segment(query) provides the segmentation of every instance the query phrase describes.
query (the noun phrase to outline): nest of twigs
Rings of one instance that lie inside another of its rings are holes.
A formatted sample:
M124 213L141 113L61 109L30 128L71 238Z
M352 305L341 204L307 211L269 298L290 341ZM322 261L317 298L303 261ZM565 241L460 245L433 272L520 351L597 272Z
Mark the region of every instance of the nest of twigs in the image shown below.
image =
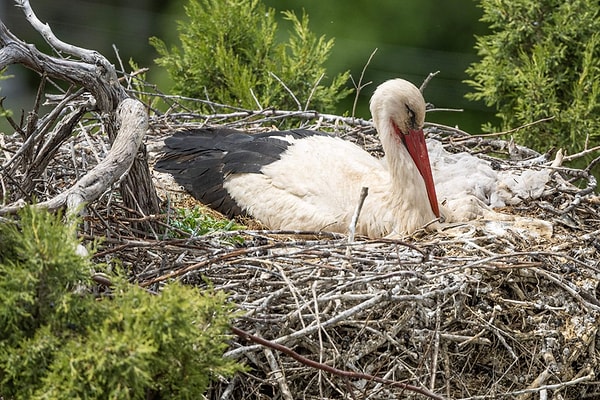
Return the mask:
M555 235L550 239L509 235L496 236L477 228L467 229L464 235L420 233L404 240L370 240L323 232L288 232L257 229L214 233L197 237L173 230L168 223L173 214L145 216L123 207L116 187L88 206L81 233L88 240L102 237L95 259L99 262L121 261L131 272L131 280L156 292L167 282L176 279L191 284L226 291L240 310L227 356L237 358L249 367L248 372L214 384L206 397L217 399L309 399L450 398L474 399L511 398L593 398L600 396L599 301L600 257L598 198L593 192L595 181L588 171L557 168L542 197L503 211L552 221ZM303 112L287 113L270 110L259 113L241 111L210 116L171 113L152 117L148 141L153 143L179 127L208 124L260 130L292 119L308 127L328 130L356 142L377 154L381 147L368 121ZM45 178L36 185L38 200L61 191L105 154L108 148L105 136L91 134L94 124L82 124L45 171ZM455 129L429 125L426 130L443 142L448 151L467 151L494 158L504 168L523 168L513 159L515 147L500 139L469 136ZM5 138L4 149L19 146L18 137ZM537 154L523 147L516 152L529 158ZM5 177L4 186L12 185Z

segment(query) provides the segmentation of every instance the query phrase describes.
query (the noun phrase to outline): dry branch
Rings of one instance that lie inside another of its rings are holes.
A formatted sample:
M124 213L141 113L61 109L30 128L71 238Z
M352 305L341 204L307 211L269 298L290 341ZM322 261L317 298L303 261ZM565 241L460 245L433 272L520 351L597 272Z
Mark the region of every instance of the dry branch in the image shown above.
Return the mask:
M89 61L77 61L68 59L52 57L40 52L33 46L22 41L12 34L1 20L0 22L0 68L13 64L20 64L42 75L63 80L83 87L95 95L95 107L104 112L112 112L123 98L127 97L125 92L119 83L114 67L102 56L95 52ZM48 29L46 35L52 34Z
M120 103L117 113L120 127L118 136L106 158L90 171L71 187L54 198L40 202L38 206L54 210L65 207L72 211L76 212L81 209L81 206L97 199L129 170L142 140L145 135L148 125L147 114L142 104L138 101L131 99L127 99ZM14 213L24 205L21 201L14 205L1 208L0 214Z
M49 56L39 51L35 46L25 43L11 33L0 20L0 69L10 64L20 64L39 73L42 77L34 110L30 113L26 126L19 126L12 120L12 125L25 140L21 147L14 152L13 156L2 163L2 172L13 179L20 179L20 187L24 196L13 198L13 204L0 209L0 214L14 212L32 199L32 192L40 186L49 164L54 160L64 143L71 138L75 129L86 113L98 111L103 115L99 131L111 134L112 148L106 159L89 172L85 171L82 178L58 195L35 195L42 205L52 210L66 206L72 210L80 208L82 203L88 203L97 199L116 182L122 178L121 193L127 205L147 215L159 213L158 201L151 179L143 148L141 154L142 161L137 155L148 126L147 112L140 102L129 97L119 82L114 66L98 52L71 45L58 39L49 26L38 19L27 0L17 0L16 4L23 9L26 19L53 49L58 56ZM37 115L42 101L46 82L48 78L60 79L73 85L59 98L52 111L45 116ZM63 58L63 52L72 58Z
M83 205L99 198L102 193L129 171L148 126L147 112L139 101L131 99L126 99L120 103L117 112L117 122L120 127L119 132L107 156L72 187L52 199L39 203L39 206L54 210L67 206L71 210L77 210Z

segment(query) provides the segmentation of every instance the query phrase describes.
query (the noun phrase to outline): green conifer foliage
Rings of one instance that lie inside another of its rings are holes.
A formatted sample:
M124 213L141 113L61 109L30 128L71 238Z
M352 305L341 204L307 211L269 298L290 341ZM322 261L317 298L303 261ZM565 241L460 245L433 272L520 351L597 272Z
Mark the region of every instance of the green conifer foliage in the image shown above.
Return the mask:
M476 90L467 96L472 99L483 99L487 105L496 107L502 123L501 129L513 128L549 117L554 117L553 121L534 125L518 132L517 137L525 144L543 151L553 146L566 147L573 152L600 141L600 28L600 4L594 0L482 0L483 15L482 21L488 23L491 30L489 34L477 38L476 48L482 60L472 65L467 71L473 80L466 81ZM498 128L487 126L486 130L490 131Z
M315 36L308 27L309 20L307 14L299 18L292 12L284 12L284 18L292 23L293 28L287 42L278 42L278 26L273 9L267 8L258 0L189 0L185 8L188 19L177 23L181 46L169 49L163 41L152 37L150 41L161 57L155 61L166 69L174 82L174 92L185 96L206 99L219 103L249 109L272 107L291 110L314 109L324 112L331 112L338 101L349 94L349 90L343 88L349 77L348 72L336 75L328 87L323 83L327 81L324 65L333 46L333 40Z
M0 223L0 399L145 399L150 398L199 399L216 376L229 376L242 368L231 360L223 359L233 306L227 303L225 293L203 291L177 284L166 285L159 295L154 295L116 276L109 294L98 298L91 290L90 276L94 267L89 257L77 254L78 241L74 231L76 224L71 221L65 225L60 217L34 208L27 208L21 213L19 223Z

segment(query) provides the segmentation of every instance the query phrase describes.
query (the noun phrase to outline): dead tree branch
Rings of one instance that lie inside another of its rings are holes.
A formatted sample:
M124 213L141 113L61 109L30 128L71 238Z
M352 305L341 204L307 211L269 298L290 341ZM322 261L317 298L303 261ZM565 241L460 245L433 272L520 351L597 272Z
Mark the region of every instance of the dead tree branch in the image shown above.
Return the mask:
M65 206L72 210L95 200L120 179L122 196L127 206L147 215L159 213L158 201L145 157L145 149L141 144L148 126L147 111L140 101L130 98L119 82L115 67L100 53L66 43L56 37L49 26L38 19L27 0L16 0L16 5L22 9L26 19L53 49L57 56L51 56L41 52L34 46L24 42L10 32L4 23L0 20L0 69L12 64L19 64L40 74L42 78L34 110L30 112L25 126L15 128L25 139L23 146L2 164L2 173L13 176L21 174L19 178L25 196L15 200L13 204L0 210L0 214L14 212L31 199L31 191L44 180L44 172L64 143L71 138L74 130L87 112L98 112L102 114L100 133L108 133L113 146L106 158L70 187L58 195L48 196L37 196L41 205L53 210ZM45 83L47 79L57 79L72 85L55 104L53 110L45 116L38 116L39 105L45 93ZM71 58L64 58L64 53Z
M90 56L86 55L86 59L81 61L52 57L40 52L35 46L25 43L11 33L2 21L0 21L0 69L12 64L20 64L42 75L63 80L83 87L93 94L96 108L103 112L111 112L115 110L119 102L128 96L119 83L114 67L99 53L94 52L95 56L91 60L87 60Z
M100 197L100 195L127 173L133 162L135 155L148 127L148 120L146 112L142 104L134 99L126 99L118 106L117 116L120 127L119 133L107 157L78 181L75 185L53 198L39 203L38 205L53 210L65 207L72 211L77 211L83 204L88 203ZM0 209L0 215L16 211L21 207L21 203Z

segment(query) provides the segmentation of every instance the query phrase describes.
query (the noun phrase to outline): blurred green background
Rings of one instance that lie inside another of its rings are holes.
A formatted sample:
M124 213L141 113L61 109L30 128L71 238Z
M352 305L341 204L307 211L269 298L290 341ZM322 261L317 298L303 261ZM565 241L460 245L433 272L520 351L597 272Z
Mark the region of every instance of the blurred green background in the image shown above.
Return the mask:
M418 85L432 72L440 70L440 74L431 81L425 92L425 98L439 108L465 109L463 113L445 112L429 113L426 120L459 127L472 133L479 133L482 122L494 121L493 111L479 103L465 100L464 95L470 88L462 82L467 77L464 71L477 57L473 48L475 41L474 35L486 33L486 26L479 21L481 14L477 0L452 0L443 2L432 0L380 0L376 2L364 0L290 0L286 1L263 0L265 4L279 11L289 9L301 14L304 10L309 16L311 29L316 33L335 38L335 45L328 63L328 70L332 76L339 71L349 70L357 82L372 51L378 50L366 71L364 81L374 83L363 90L356 113L358 117L369 118L368 99L376 85L389 78L400 77L410 80ZM124 63L133 58L141 67L149 67L148 81L157 84L162 91L169 92L170 84L166 75L153 61L157 54L148 41L149 36L158 36L169 44L177 43L176 21L184 19L183 0L164 1L156 0L131 0L124 2L115 0L79 1L68 0L38 1L32 0L31 4L41 20L50 24L56 35L64 41L90 49L98 50L113 62L118 63L112 45L116 46ZM39 78L19 66L11 66L8 72L16 78L0 82L2 89L0 95L6 98L4 105L14 111L17 121L22 109L30 111ZM0 0L0 19L19 37L48 51L38 35L26 22L20 9L16 8L12 0ZM351 111L353 100L352 96L337 109L340 114ZM279 22L282 35L290 28L284 20ZM3 120L0 129L9 133Z

